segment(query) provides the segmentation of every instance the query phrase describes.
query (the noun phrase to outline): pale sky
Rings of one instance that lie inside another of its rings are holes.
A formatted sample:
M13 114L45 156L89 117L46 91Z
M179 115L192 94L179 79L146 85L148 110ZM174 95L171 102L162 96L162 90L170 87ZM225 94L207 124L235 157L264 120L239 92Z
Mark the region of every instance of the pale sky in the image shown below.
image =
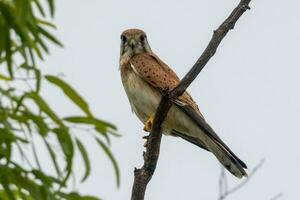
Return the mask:
M252 169L263 158L267 159L265 164L247 185L227 199L234 200L250 200L257 199L268 200L280 192L284 193L283 200L299 199L300 160L299 141L300 128L299 124L300 107L299 78L300 22L299 1L260 0L251 2L251 10L246 12L238 22L234 30L230 32L220 46L216 54L189 88L190 92L198 104L206 119L228 146ZM57 12L55 21L59 29L54 33L65 43L65 48L53 47L50 55L42 65L45 72L55 74L62 73L66 75L65 79L75 87L88 101L92 110L98 117L116 123L123 138L112 138L112 150L121 168L121 187L117 190L113 170L110 162L93 140L84 133L79 134L88 148L92 162L92 174L84 184L77 183L78 190L82 193L95 195L108 200L117 200L130 199L134 167L140 167L142 163L143 139L142 124L132 112L121 83L118 63L119 55L120 33L125 29L134 27L143 29L147 34L152 49L182 77L191 67L200 55L210 39L213 31L229 14L237 4L239 0L193 0L179 1L169 0L161 1L157 0L147 1L136 0L118 1L89 0L85 1L74 0L70 1L57 1ZM161 153L156 171L147 189L146 199L157 200L188 200L218 199L218 179L220 172L220 166L214 156L207 152L178 138L162 137ZM44 85L43 94L61 115L79 113L55 87ZM76 176L81 177L84 171L80 160L76 159ZM231 185L237 184L241 181L228 174Z

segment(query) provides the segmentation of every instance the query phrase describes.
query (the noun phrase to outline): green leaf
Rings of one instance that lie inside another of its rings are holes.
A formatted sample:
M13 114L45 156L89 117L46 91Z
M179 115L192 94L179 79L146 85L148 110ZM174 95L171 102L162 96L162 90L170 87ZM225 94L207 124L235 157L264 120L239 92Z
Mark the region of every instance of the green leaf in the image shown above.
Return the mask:
M84 146L78 138L76 138L76 143L83 159L85 166L85 172L84 176L81 180L81 182L84 182L88 177L90 173L91 168L90 164L90 160L89 159L88 154Z
M27 94L22 95L19 99L16 100L17 105L15 109L14 110L14 114L15 114L20 110L20 106L21 108L22 106L26 108L26 107L23 103L24 100L27 96Z
M64 184L68 179L72 171L73 162L74 152L74 148L73 144L72 139L67 128L56 128L52 130L55 133L65 156L66 161L66 165L65 172L66 170L66 175L63 181Z
M5 41L6 39L5 46L5 51L7 52L5 52L8 71L10 75L11 78L15 77L14 76L13 72L12 59L12 51L11 47L12 47L10 35L10 30L8 26L6 26L5 25L4 30L7 30L3 33L5 33Z
M40 70L36 69L35 71L34 69L36 80L36 92L39 93L41 85L41 74Z
M45 100L39 95L35 92L29 92L27 96L34 100L41 110L47 114L52 120L62 127L66 127L65 126L58 116L55 113L49 106Z
M47 26L52 28L55 29L58 27L54 26L56 25L48 21L42 20L44 19L36 18L37 23L41 25Z
M15 199L14 195L12 191L9 187L9 182L6 178L5 176L4 180L1 176L1 179L0 179L2 187L5 189L5 193L6 193L8 198L11 200L15 200Z
M51 16L52 16L53 18L55 9L54 6L54 0L47 0L48 2L48 4Z
M29 71L33 71L35 75L36 83L36 92L39 93L41 85L41 71L38 69L32 66L30 66L26 63L23 63L20 67L24 69Z
M32 44L36 44L37 49L38 48L38 44L46 53L49 53L49 50L47 46L43 40L41 38L38 30L36 26L32 24L29 23L28 25L28 29L29 29L34 39L34 43Z
M112 135L116 137L122 137L122 135L121 134L116 132L117 131L113 129L109 129L108 132Z
M38 26L38 31L48 39L52 42L58 45L59 46L63 47L63 44L54 36L40 26Z
M39 0L33 0L33 1L37 7L42 16L45 17L45 13L43 8L42 5L41 5Z
M16 170L13 170L13 175L15 179L15 184L17 184L21 187L28 191L33 198L34 199L45 199L44 197L45 195L40 191L41 187L33 181L26 177L23 177L21 173L20 175L20 172Z
M96 126L95 129L95 131L99 133L103 136L104 136L104 137L108 144L109 146L111 144L110 139L107 133L107 129L99 126Z
M35 177L43 182L43 186L44 185L47 187L51 187L53 183L53 180L49 177L45 175L42 171L38 170L32 170L33 175L35 175Z
M24 116L25 116L33 122L35 123L39 130L38 133L42 135L40 136L46 136L49 130L49 129L46 123L45 124L45 119L42 117L34 114L28 111L24 111L26 112L23 112Z
M4 75L0 74L0 80L11 81L12 79L11 78Z
M49 153L55 168L56 172L59 177L61 177L61 171L58 163L56 157L56 155L51 146L45 138L43 138L45 144Z
M72 116L64 118L64 120L70 122L74 123L87 124L93 125L97 127L105 127L110 128L115 130L117 129L116 126L108 122L101 120L98 119L93 117L89 117L75 116Z
M46 75L45 77L48 81L61 88L65 94L67 96L78 106L89 116L92 116L92 114L89 109L89 107L87 103L72 87L68 84L62 80L57 77L49 75Z
M96 137L97 138L95 138L100 147L102 148L107 155L111 161L113 165L116 177L117 187L119 187L120 183L120 173L118 165L113 155L109 149L101 140Z

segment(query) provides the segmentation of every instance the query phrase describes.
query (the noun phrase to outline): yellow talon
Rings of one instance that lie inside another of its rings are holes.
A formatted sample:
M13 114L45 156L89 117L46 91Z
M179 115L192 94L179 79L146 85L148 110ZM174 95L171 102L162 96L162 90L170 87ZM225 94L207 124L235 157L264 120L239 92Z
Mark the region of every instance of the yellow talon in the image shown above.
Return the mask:
M147 132L150 132L151 131L154 118L153 116L150 116L148 120L145 122L143 130Z

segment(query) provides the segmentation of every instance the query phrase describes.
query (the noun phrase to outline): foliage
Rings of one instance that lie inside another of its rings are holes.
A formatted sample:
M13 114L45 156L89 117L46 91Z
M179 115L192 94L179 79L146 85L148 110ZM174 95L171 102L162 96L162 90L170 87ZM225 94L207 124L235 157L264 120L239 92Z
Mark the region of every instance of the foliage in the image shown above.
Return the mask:
M47 19L54 16L54 0L43 1L39 0L0 0L0 199L85 199L90 200L98 198L87 196L82 196L75 192L67 192L67 183L73 170L73 163L75 152L79 152L85 165L85 171L81 180L85 181L89 176L91 168L89 156L84 144L76 135L76 130L83 129L91 136L112 162L119 186L119 170L116 162L109 148L110 136L113 135L117 136L115 126L103 120L96 118L91 111L87 102L68 84L57 76L48 75L44 76L36 64L37 60L43 60L45 55L49 53L49 44L63 45L49 32L56 27ZM61 118L48 103L40 94L41 87L44 82L52 84L61 90L72 103L82 110L82 114ZM36 138L42 141L49 154L49 158L55 170L54 175L42 169L35 143ZM20 155L21 161L16 155Z

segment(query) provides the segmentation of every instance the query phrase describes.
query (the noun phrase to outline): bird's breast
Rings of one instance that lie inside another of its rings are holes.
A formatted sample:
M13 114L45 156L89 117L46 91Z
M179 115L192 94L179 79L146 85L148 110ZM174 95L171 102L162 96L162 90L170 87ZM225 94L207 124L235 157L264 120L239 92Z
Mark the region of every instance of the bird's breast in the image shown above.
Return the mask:
M127 67L121 67L121 72L122 82L132 108L135 113L142 122L146 122L148 118L155 113L157 107L161 96L158 92L138 75L130 66L125 66Z
M152 86L145 81L132 69L130 65L120 67L122 82L132 108L134 112L143 123L144 123L148 120L150 116L154 115L158 106L159 102L161 98L161 94ZM188 135L193 134L191 133L197 134L198 128L194 122L183 112L180 109L173 105L167 115L162 127L163 129L163 133L169 135L173 129L183 133L188 133Z

